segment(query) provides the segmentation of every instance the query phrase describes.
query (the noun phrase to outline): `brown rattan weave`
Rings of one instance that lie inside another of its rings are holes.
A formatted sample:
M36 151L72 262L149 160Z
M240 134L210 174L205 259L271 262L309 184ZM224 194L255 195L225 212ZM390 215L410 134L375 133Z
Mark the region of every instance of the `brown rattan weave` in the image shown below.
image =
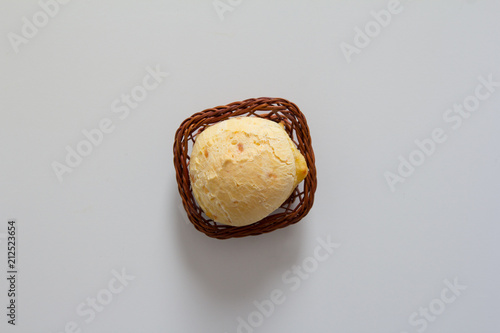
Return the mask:
M179 192L182 198L183 205L190 220L196 229L211 237L219 239L226 239L234 237L242 237L270 232L298 222L309 212L312 207L317 183L314 152L312 146L310 133L305 116L294 103L281 98L274 98L262 97L249 99L212 108L196 113L182 122L175 135L174 148L174 163ZM192 193L189 175L189 168L190 153L197 136L209 125L237 116L254 116L284 123L286 130L306 160L309 172L304 181L300 183L288 199L284 202L280 208L263 219L248 226L237 227L219 224L207 217L197 203Z

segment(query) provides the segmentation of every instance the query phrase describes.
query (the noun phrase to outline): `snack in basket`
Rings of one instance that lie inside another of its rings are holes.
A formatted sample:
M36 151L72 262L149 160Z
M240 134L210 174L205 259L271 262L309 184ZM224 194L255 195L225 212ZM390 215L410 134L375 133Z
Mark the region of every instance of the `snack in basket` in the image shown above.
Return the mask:
M173 149L173 158L179 195L189 220L197 230L212 238L225 239L259 235L292 225L302 220L312 208L317 184L314 150L306 117L295 104L283 98L266 97L248 99L206 109L196 113L182 121L175 134ZM279 202L283 202L278 209L268 214ZM262 216L261 220L251 223Z

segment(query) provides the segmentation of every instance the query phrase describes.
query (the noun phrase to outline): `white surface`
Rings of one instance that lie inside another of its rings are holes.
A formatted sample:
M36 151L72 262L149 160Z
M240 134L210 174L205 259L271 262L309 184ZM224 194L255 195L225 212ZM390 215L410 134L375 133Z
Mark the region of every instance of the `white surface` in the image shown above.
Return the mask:
M388 1L243 1L220 20L211 1L74 1L67 4L16 53L6 36L10 32L21 34L24 16L30 18L41 9L36 1L1 1L0 9L0 73L0 234L6 232L8 218L16 218L19 226L18 318L15 329L6 323L7 286L5 278L0 279L1 332L64 332L68 322L75 322L81 332L238 332L238 316L247 319L256 308L253 302L269 299L272 290L281 290L285 298L254 332L483 332L499 332L500 289L498 285L500 166L500 87L456 130L443 120L444 111L474 93L480 75L500 82L500 2L492 0L464 1L402 1L403 10L349 63L340 49L341 42L353 44L355 26L362 28L373 19L369 11L387 8ZM319 184L313 211L298 225L258 237L221 241L208 238L186 223L175 182L172 154L173 134L183 119L202 109L260 95L283 97L295 102L308 117L316 155ZM116 128L60 183L51 166L54 161L64 162L66 145L74 148L84 137L81 130L95 128L103 118L110 118ZM386 171L397 172L399 154L407 158L416 147L413 141L429 138L434 128L442 128L448 139L392 193L383 175ZM111 102L141 83L148 67L158 66L170 75L123 121L111 109ZM94 319L76 313L78 305L101 292L122 268L135 277ZM410 315L431 304L439 311L441 293L454 278L468 288L426 326L409 322ZM327 239L342 244L303 281L286 271L313 256L319 239ZM6 269L6 241L0 238L1 277Z

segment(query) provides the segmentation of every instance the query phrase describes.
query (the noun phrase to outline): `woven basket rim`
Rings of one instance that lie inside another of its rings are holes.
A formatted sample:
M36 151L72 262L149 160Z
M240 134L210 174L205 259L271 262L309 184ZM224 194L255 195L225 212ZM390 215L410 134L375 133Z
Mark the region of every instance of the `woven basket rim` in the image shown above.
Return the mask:
M317 182L315 159L310 133L306 118L300 110L294 103L282 98L261 97L253 98L207 109L196 113L184 120L176 131L173 148L174 152L174 164L178 189L189 220L195 228L210 237L218 239L225 239L264 234L297 223L308 214L313 205ZM299 150L305 157L309 171L306 177L279 209L261 220L249 225L239 227L219 224L208 218L197 203L192 192L189 175L189 167L190 151L197 137L206 127L227 119L243 116L251 116L264 118L283 124L287 132Z

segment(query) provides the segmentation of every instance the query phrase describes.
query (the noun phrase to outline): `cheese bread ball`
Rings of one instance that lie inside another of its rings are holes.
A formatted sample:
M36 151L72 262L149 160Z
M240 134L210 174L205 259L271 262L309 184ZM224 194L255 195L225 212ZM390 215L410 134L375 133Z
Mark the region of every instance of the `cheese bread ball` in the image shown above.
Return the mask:
M279 207L291 194L297 185L306 177L308 170L304 156L299 152L282 125L272 121L256 117L237 117L220 122L207 128L197 136L190 158L189 172L192 189L195 199L208 217L219 223L235 226L245 226L261 220Z

